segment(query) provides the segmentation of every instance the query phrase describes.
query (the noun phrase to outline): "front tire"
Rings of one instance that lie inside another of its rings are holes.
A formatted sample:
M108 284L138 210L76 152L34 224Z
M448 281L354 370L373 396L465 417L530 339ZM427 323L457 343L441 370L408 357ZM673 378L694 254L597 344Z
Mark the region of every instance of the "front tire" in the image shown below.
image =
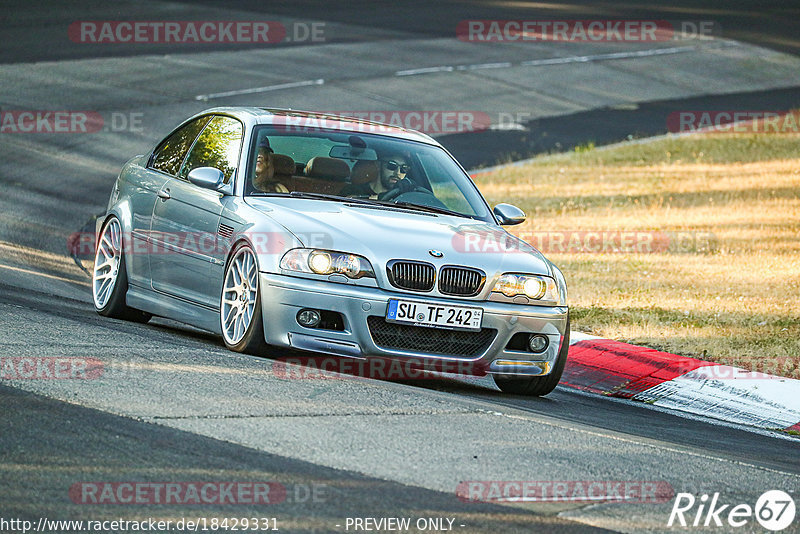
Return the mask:
M247 243L241 242L235 247L225 268L220 306L220 322L223 339L227 348L233 351L257 355L263 354L267 347L264 337L257 259L253 250Z
M533 396L543 396L552 392L560 381L566 363L569 345L570 331L570 321L568 316L566 321L565 332L556 362L554 368L549 375L538 377L526 377L522 378L509 375L497 375L493 376L495 383L504 393Z
M122 229L119 220L115 217L110 217L103 227L97 244L93 271L92 284L93 301L96 311L101 315L108 317L145 323L152 317L150 314L128 307L125 301L128 287L126 264L123 249Z

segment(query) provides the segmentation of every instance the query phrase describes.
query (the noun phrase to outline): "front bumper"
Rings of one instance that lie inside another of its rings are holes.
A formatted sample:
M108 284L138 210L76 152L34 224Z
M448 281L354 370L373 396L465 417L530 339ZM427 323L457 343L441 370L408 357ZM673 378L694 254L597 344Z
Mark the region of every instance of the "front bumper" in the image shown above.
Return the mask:
M492 374L537 376L549 374L555 364L564 336L568 311L567 306L551 307L523 305L461 299L449 299L318 280L266 273L260 273L260 281L265 341L273 345L354 358L386 358L415 361L425 363L444 363L446 367L462 369L471 374ZM487 348L477 356L454 356L382 347L375 343L367 322L369 316L385 317L390 298L407 298L448 305L475 306L483 308L482 327L496 330L496 335ZM296 322L297 313L303 308L336 311L344 316L344 331L305 328ZM542 334L548 337L548 347L544 352L537 354L505 349L512 335L520 332Z

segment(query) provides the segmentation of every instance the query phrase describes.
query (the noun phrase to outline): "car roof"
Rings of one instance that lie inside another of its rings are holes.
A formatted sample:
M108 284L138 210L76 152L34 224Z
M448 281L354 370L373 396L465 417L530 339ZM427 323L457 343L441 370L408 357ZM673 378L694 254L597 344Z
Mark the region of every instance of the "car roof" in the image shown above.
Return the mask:
M243 107L216 107L205 110L195 116L199 116L212 113L232 115L247 123L268 125L272 124L295 125L299 128L320 128L336 130L344 132L369 133L387 136L441 146L436 141L426 134L417 131L383 123L352 117L348 117L343 114L336 115L327 113L289 109L275 108Z

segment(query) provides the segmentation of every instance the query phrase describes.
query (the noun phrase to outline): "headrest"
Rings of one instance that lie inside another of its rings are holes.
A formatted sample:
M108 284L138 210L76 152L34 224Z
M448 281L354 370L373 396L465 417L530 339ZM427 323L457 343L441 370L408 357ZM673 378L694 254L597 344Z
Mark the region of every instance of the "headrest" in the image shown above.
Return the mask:
M281 154L272 154L272 158L274 169L276 175L293 175L296 169L294 160L289 156Z
M264 138L259 144L257 148L262 149L270 153L274 153L274 150L271 148L270 143L268 138Z
M339 181L346 181L350 174L350 168L343 160L334 158L322 157L313 157L307 164L305 168L305 172L308 177Z
M377 161L369 160L359 160L354 165L352 171L351 178L352 184L360 184L372 182L379 176L379 165Z

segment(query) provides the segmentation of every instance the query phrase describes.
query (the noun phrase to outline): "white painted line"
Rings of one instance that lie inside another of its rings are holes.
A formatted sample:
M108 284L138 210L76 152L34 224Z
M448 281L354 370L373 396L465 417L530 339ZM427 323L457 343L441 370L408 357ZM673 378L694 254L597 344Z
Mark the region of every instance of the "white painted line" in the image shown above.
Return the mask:
M516 122L510 122L512 123L497 124L493 124L489 126L489 130L500 131L526 131L527 129L524 125Z
M519 64L522 66L539 66L556 65L573 63L588 62L591 56L571 56L567 57L551 58L535 60L524 61Z
M432 73L439 72L449 72L454 70L454 67L450 66L438 66L436 67L431 67L399 71L395 72L395 76L408 76L412 75Z
M211 99L232 96L267 92L292 88L308 86L321 85L325 83L325 79L316 79L314 80L309 80L275 85L236 90L229 91L204 95L197 95L194 100L205 101Z
M697 50L695 46L678 47L652 49L629 52L623 52L578 56L573 56L523 61L515 65L522 66L542 66L610 60L628 59L642 57L677 54ZM494 63L488 63L453 66L449 65L405 70L395 72L395 76L406 76L444 72L463 71L487 69L508 68L515 66L513 62L498 62Z
M541 66L559 64L575 63L636 58L641 57L650 57L654 56L678 54L693 51L697 47L689 46L680 47L652 49L638 51L613 53L557 58L552 58L527 61L520 63L521 66Z
M495 63L489 63L468 65L464 65L456 67L456 70L475 70L486 69L507 68L511 67L513 63L507 62L499 62Z
M625 52L543 59L525 61L515 64L519 66L541 66L634 58L683 53L695 50L694 46L652 49L630 52ZM210 99L249 94L261 93L293 88L325 84L325 79L315 79L269 86L241 89L195 96L195 100L206 101ZM444 72L480 70L490 69L509 68L516 65L511 62L496 62L453 66L447 65L397 71L393 74L399 77Z

